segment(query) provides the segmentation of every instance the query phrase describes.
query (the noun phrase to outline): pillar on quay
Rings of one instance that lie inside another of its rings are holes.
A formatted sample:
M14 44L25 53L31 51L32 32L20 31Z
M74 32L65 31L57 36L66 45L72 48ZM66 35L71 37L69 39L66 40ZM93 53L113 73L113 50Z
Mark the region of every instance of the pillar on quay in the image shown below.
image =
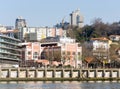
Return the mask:
M104 79L105 75L105 70L102 70L102 76Z
M31 77L29 75L29 69L26 69L26 78L27 78Z
M119 68L117 77L120 78L120 70Z
M64 78L64 69L62 69L61 72L61 77Z
M70 78L74 77L73 76L73 68L71 68L70 71Z
M10 78L11 76L11 69L8 69L7 77Z
M20 76L20 68L18 68L17 71L17 78L21 77Z
M88 78L90 73L89 74L90 71L88 70L90 69L86 70L86 78Z
M35 69L35 75L34 73L35 76L33 77L37 78L38 76L38 69Z
M54 68L52 72L52 77L55 78L56 76L56 70Z
M0 66L0 79L2 75L2 71Z
M98 74L98 70L96 69L95 68L94 74L95 76L93 77L97 78Z
M48 77L47 76L47 68L45 68L44 73L44 78Z
M81 78L82 77L82 73L81 69L79 70L78 71L78 78Z
M108 77L112 78L112 76L113 70L110 70L110 76Z

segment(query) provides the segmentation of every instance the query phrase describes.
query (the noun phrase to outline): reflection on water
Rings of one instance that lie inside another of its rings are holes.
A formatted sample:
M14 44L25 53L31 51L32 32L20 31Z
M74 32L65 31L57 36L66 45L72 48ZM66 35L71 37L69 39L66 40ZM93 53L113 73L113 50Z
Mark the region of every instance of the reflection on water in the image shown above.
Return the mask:
M67 81L63 82L57 81L55 82L48 81L44 82L0 82L0 89L120 89L120 84L119 84L120 82L108 82L110 81L106 82L99 82L101 81L97 82L77 82L75 81L71 82Z

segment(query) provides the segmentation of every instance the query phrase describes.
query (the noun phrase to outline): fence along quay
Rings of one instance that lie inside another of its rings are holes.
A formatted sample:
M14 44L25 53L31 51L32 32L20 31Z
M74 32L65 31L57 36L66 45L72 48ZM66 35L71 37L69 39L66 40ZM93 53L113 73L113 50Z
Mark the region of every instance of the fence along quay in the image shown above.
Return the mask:
M120 80L120 69L82 69L66 68L47 68L49 69L45 68L45 69L40 68L36 69L28 68L1 68L0 71L0 81L95 81L99 80L103 81L108 80L106 81L111 80L109 81L116 80L116 81Z

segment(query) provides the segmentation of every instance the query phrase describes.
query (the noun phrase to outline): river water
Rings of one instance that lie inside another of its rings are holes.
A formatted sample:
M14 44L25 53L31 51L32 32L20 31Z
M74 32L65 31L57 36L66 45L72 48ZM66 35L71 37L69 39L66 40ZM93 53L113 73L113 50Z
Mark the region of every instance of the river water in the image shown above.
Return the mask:
M47 81L45 82L0 82L0 89L120 89L120 82L100 82L102 81L96 82L81 82L71 81L73 82L66 81L62 82L58 81L55 82Z

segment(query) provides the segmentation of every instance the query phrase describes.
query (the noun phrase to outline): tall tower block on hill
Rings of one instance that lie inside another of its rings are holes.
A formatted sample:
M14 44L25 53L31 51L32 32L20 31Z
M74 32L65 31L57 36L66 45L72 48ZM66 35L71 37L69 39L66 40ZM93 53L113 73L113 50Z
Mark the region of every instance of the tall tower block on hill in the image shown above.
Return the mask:
M82 14L81 14L79 9L78 9L74 11L70 14L70 22L71 26L77 26L81 28L82 26L83 28L84 23L83 25L84 21L84 18Z

